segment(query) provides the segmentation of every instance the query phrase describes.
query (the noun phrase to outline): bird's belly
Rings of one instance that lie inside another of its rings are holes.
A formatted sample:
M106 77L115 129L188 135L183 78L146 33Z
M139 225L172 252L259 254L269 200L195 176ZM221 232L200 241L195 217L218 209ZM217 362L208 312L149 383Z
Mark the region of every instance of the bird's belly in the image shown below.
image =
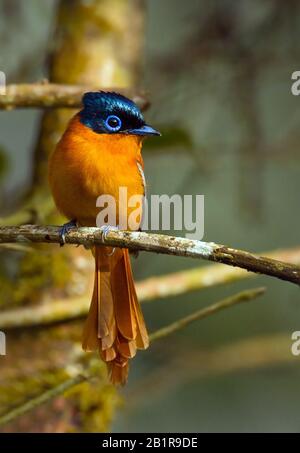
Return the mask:
M83 163L66 167L66 162L62 165L55 165L56 171L50 177L50 182L54 198L58 208L68 219L76 219L81 225L90 226L95 226L97 217L102 208L104 201L111 197L115 202L115 209L116 213L115 220L116 225L123 224L133 210L133 207L124 210L124 202L128 200L133 196L142 196L144 192L143 182L136 163L125 160L120 159L116 162L99 162L95 165L85 165Z

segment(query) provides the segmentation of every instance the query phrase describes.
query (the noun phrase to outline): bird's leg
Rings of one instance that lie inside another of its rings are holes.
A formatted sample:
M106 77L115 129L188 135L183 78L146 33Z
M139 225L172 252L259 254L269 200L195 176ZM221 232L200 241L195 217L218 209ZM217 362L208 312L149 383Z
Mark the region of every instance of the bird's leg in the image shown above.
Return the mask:
M77 227L77 223L76 219L72 219L72 220L64 224L60 229L60 240L61 238L60 246L62 246L66 243L65 238L66 234L73 228Z

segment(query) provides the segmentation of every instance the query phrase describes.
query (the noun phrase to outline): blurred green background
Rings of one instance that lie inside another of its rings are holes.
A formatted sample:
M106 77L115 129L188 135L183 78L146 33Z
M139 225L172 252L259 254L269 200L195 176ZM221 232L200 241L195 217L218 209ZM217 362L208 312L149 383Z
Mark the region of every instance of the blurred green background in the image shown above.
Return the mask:
M146 4L144 66L141 86L150 93L151 107L145 114L148 122L163 131L163 139L146 143L144 148L145 172L150 194L205 194L205 231L204 240L227 244L237 248L258 252L299 245L300 224L299 201L300 157L299 151L300 99L291 94L291 73L299 69L300 4L296 1L260 0L227 0L207 2L200 0L147 0ZM294 285L263 276L253 279L154 302L143 307L149 331L153 331L199 308L245 288L266 285L267 292L262 299L224 311L215 316L192 325L178 334L155 343L148 351L139 353L133 362L127 387L121 391L125 402L113 417L112 432L258 431L300 431L299 398L300 357L291 357L289 338L294 330L300 330L299 289ZM45 61L57 3L53 0L0 0L0 69L6 73L8 83L33 82L47 76ZM1 184L3 213L27 188L32 174L32 153L39 123L40 110L0 111L0 146L7 168ZM174 271L192 268L202 263L189 259L142 253L134 263L134 272L137 280ZM253 340L252 354L263 357L265 364L256 367L247 356L247 349L229 348ZM260 345L264 338L272 338L268 351L286 356L286 360L271 360ZM232 367L226 365L230 359L236 364Z

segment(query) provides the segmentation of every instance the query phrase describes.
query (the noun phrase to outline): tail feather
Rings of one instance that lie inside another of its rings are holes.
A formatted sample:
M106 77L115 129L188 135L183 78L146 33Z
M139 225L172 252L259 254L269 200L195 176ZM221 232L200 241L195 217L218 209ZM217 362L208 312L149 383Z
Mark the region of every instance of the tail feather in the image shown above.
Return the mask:
M110 284L110 271L101 272L101 266L96 274L101 275L100 280L101 287L100 292L97 293L98 303L98 338L102 338L102 349L104 350L112 347L117 335L116 323L115 320L114 307L111 289Z
M110 380L112 384L116 385L120 384L124 385L127 382L129 369L128 361L124 361L124 362L116 360L107 363L108 371L108 375Z
M136 354L137 349L135 340L133 340L129 341L119 335L118 338L118 347L117 347L120 354L124 357L129 358L127 359L133 358Z
M111 255L111 248L105 247L95 247L95 279L93 295L89 312L84 328L82 345L84 350L98 350L101 358L107 363L109 378L113 384L126 384L129 367L128 360L134 357L137 349L147 349L149 342L144 320L136 295L131 268L129 254L127 249L118 249Z
M111 348L103 350L99 349L99 354L103 361L108 362L109 362L115 359L117 355L115 348Z
M149 339L144 319L137 297L133 279L130 261L129 252L125 256L126 270L126 274L128 278L129 288L132 300L132 305L135 318L137 325L137 329L136 344L138 349L147 349L149 345Z
M133 315L131 290L128 281L127 270L125 260L125 251L116 249L112 258L111 287L113 296L115 312L115 316L118 329L124 338L131 340L135 339L136 335L136 321Z

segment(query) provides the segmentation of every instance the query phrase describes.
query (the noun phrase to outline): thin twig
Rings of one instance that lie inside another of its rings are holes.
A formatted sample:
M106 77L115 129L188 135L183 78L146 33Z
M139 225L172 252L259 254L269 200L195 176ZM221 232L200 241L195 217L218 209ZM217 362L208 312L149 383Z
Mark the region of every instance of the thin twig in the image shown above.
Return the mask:
M82 95L86 92L91 91L98 91L102 89L99 87L84 85L67 85L44 82L44 83L6 85L6 95L0 96L0 109L8 109L29 107L40 108L80 108ZM104 91L115 91L125 95L133 100L143 109L147 108L149 104L143 93L138 93L128 89L116 88L105 88Z
M80 373L72 377L71 377L60 384L44 392L36 397L31 399L23 404L13 409L0 417L0 427L6 424L20 416L51 400L57 396L63 394L67 390L87 380L88 376L84 374Z
M212 315L222 310L242 302L246 302L251 300L265 293L266 289L267 288L261 287L256 289L246 290L241 292L233 296L231 296L221 301L207 307L199 310L169 325L158 330L149 336L151 342L163 338L185 327L194 321L199 320Z
M9 244L2 243L1 245L0 243L0 252L3 251L10 251L26 253L36 252L36 249L33 247L28 246L20 244L13 243Z
M153 234L142 232L135 232L110 230L104 239L101 229L97 228L85 228L73 228L66 236L66 242L70 244L80 244L89 247L96 245L106 245L114 247L124 247L134 250L139 250L148 251L176 256L182 256L213 261L223 263L232 266L236 266L254 272L267 275L300 285L300 267L265 257L260 256L219 244L165 235ZM46 226L24 225L19 227L0 227L0 243L10 243L19 242L28 244L33 242L40 243L61 243L60 231L60 227L50 226Z

